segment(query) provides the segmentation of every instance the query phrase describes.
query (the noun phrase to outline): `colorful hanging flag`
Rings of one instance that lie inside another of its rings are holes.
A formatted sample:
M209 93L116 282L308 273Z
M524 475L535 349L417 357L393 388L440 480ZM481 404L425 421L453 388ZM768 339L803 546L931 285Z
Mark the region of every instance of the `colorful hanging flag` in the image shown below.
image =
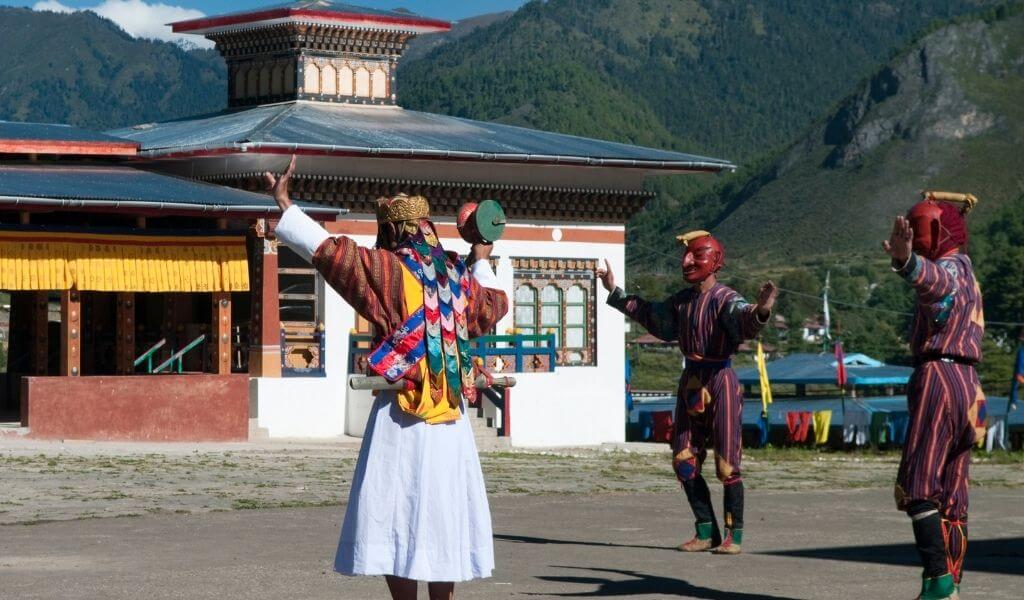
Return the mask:
M837 384L840 388L845 389L847 382L847 373L845 365L845 357L841 341L836 343L834 347L834 351L836 362L836 380Z
M756 355L755 358L757 365L759 375L762 405L762 411L758 423L760 434L760 445L763 447L767 445L769 436L770 423L768 418L767 407L773 402L771 386L768 377L766 365L766 358L763 351L762 343L758 339Z
M762 405L762 412L767 412L768 405L772 404L773 400L772 396L772 392L766 366L766 359L763 351L763 347L760 339L757 344L756 359L759 374Z
M830 311L828 299L828 295L830 284L830 270L826 276L826 281L823 294L823 314L824 336L825 340L831 340L830 325L831 327Z

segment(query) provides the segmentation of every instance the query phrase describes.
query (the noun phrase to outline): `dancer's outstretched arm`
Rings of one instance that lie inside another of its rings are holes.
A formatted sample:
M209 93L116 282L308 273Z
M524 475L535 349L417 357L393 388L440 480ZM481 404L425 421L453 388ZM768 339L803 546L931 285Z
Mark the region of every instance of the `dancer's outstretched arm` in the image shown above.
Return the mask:
M609 262L605 259L605 267L596 269L596 274L609 294L607 303L640 324L650 333L661 340L669 342L677 340L679 333L679 324L678 320L679 310L678 293L660 302L651 302L637 295L626 295L622 288L616 286L614 275Z

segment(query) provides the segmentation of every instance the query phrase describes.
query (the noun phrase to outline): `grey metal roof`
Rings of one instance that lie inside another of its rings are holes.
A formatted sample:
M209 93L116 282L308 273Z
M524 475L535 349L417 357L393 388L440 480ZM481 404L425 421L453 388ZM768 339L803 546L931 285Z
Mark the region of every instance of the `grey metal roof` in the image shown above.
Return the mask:
M121 144L132 143L132 141L97 132L61 124L52 124L4 121L0 120L0 140L32 140L70 142L105 143L114 143Z
M187 153L203 154L223 152L302 150L344 155L407 158L438 158L469 161L488 160L503 162L646 168L654 170L704 170L717 171L736 168L728 161L682 153L408 110L395 107L375 107L296 101L157 124L148 124L108 132L141 143L143 156L159 157Z
M270 214L278 212L276 204L270 196L140 170L122 166L44 165L0 165L0 206L51 206L69 209L82 208L105 208L131 210L157 210L179 212L237 212ZM333 214L344 212L337 209L304 205L306 211Z
M835 357L830 354L804 354L798 353L767 363L768 378L772 384L835 384L836 376ZM848 382L855 386L874 385L906 385L912 373L913 368L881 364L877 366L847 364L846 368ZM755 368L737 369L737 376L742 384L759 384L759 375Z

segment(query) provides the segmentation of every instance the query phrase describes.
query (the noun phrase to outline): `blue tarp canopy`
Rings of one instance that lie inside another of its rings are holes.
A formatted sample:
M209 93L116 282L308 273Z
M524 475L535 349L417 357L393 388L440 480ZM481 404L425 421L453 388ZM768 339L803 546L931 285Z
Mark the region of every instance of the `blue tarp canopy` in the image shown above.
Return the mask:
M838 398L805 398L776 400L768 409L770 421L773 425L785 424L785 413L792 411L813 411L832 410L832 426L842 426L842 400ZM907 396L893 396L891 397L847 398L845 401L847 410L855 410L882 411L892 413L907 413ZM674 410L676 399L671 396L634 399L634 407L630 414L630 422L636 422L640 412ZM759 398L746 398L743 407L743 424L748 425L757 425L761 411L761 403ZM1001 417L1007 414L1007 397L987 397L987 409L989 417ZM1008 424L1015 428L1024 427L1024 410L1014 410L1008 414Z
M832 354L808 354L798 353L767 363L769 381L773 384L792 384L799 385L820 384L824 385L836 383L836 360ZM906 385L913 371L910 367L888 365L859 354L852 354L845 357L848 384L856 386ZM757 385L760 381L756 368L745 368L737 370L737 376L742 384Z

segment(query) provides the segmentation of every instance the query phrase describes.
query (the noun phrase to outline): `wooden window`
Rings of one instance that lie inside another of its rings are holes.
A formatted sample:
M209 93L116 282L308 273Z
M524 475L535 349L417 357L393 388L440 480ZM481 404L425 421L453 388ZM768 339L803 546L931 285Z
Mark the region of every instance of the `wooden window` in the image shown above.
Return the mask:
M355 83L356 85L355 96L360 97L370 97L371 93L371 89L370 72L364 67L360 67L356 70L355 77Z
M330 95L332 96L337 94L337 71L332 65L328 64L322 69L322 93L325 95Z
M385 98L387 95L387 76L383 69L376 69L372 75L371 94L373 98Z
M596 280L594 275L595 261L580 259L551 259L513 258L515 290L514 301L515 329L522 334L553 334L556 340L557 364L561 366L592 366L596 364L596 319L595 304Z
M545 334L554 334L556 347L562 347L562 343L564 338L563 333L563 319L562 319L564 307L562 299L563 294L561 289L550 283L542 289L541 296L540 319L540 333Z
M321 376L325 374L323 359L324 336L323 315L323 281L312 266L287 247L280 245L278 249L279 314L282 331L282 372L286 375L300 375Z
M321 91L320 74L320 70L314 63L308 63L305 65L304 80L304 87L303 92L306 94L319 94Z
M588 332L588 300L586 291L581 285L572 285L565 294L565 319L564 332L565 340L564 347L567 354L567 363L582 362L583 358L581 352L587 348Z
M352 70L347 64L339 70L339 78L340 82L339 91L340 95L349 97L354 95L354 75Z
M514 322L516 331L523 335L533 335L537 334L537 313L538 299L537 290L530 285L526 284L517 287L515 295L515 305ZM533 341L524 345L534 346Z

